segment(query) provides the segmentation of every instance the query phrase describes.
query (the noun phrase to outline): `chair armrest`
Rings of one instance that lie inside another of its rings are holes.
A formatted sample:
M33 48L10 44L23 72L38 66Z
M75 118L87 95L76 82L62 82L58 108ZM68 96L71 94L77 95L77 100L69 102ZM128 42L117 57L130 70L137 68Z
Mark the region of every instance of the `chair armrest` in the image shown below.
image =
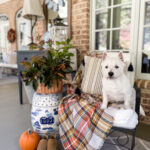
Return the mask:
M140 107L140 102L141 96L141 92L140 88L138 88L136 84L135 82L134 86L136 93L136 97L135 110L139 117Z

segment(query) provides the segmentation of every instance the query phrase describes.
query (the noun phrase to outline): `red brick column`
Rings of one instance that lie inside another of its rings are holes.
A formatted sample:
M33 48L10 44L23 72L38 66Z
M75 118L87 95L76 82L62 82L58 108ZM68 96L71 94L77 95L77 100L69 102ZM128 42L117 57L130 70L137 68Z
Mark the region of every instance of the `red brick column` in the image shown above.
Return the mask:
M35 27L35 37L37 38L38 35L43 36L43 35L46 31L46 20L44 19L42 20L38 20ZM42 5L44 4L45 0L40 0ZM44 11L44 10L43 9L43 11Z
M40 20L38 20L35 27L35 37L37 38L38 35L43 36L43 35L46 31L46 21Z
M90 0L72 0L72 41L73 43L80 52L81 55L84 55L89 49L89 36L90 20Z

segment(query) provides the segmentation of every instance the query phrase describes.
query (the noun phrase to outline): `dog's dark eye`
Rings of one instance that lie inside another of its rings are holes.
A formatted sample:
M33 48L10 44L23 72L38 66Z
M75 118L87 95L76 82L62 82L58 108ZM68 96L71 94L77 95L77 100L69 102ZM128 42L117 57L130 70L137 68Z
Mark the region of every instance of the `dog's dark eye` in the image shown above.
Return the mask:
M115 68L118 69L120 67L116 65Z
M105 66L106 70L108 67L109 66Z

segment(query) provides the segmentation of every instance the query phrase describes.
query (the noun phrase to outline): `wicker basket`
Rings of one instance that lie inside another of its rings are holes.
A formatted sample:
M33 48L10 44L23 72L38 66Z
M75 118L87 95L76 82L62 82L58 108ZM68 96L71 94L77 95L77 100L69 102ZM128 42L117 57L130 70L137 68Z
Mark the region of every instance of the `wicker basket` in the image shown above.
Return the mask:
M54 79L52 87L48 89L48 87L45 87L44 83L41 83L39 84L36 92L39 94L54 94L62 92L63 84L62 80L61 82L60 80L58 86L57 85L57 81L55 80Z

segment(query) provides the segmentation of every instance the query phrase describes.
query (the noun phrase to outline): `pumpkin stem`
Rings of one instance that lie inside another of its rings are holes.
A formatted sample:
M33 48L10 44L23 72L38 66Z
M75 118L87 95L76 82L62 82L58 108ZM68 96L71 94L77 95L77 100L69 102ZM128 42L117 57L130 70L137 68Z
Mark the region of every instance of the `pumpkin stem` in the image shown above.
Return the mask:
M32 134L32 130L30 129L28 129L28 134L31 135Z

